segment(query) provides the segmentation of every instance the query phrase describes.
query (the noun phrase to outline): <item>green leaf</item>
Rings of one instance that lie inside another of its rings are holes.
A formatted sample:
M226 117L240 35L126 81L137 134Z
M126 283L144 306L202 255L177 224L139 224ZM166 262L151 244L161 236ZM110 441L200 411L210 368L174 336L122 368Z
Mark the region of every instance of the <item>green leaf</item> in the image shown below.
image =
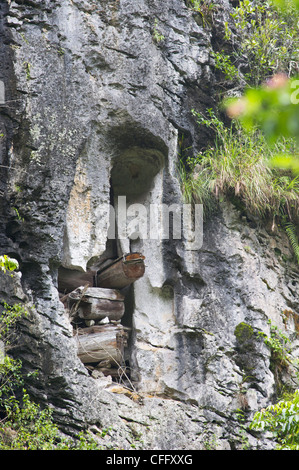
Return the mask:
M7 270L12 271L19 269L19 264L17 260L13 258L11 258L6 255L1 255L0 258L0 271L6 272Z

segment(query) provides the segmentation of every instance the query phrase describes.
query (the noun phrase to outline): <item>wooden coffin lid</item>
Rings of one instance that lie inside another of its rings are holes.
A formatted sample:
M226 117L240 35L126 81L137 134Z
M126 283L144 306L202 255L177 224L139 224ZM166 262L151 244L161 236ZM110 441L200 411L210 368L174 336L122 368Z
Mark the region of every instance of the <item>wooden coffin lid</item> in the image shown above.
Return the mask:
M91 287L86 287L80 286L69 294L69 298L73 300L79 300L83 293L83 298L90 297L100 299L104 299L114 301L124 301L124 297L118 290L114 289L107 288Z

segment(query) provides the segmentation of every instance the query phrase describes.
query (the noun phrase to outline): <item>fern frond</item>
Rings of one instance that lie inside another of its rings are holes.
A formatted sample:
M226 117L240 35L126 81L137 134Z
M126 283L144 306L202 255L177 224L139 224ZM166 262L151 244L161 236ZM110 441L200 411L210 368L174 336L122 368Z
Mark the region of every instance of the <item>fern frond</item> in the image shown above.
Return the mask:
M296 231L295 226L291 223L289 222L285 224L285 229L291 244L298 263L299 263L299 244L298 239L296 235Z

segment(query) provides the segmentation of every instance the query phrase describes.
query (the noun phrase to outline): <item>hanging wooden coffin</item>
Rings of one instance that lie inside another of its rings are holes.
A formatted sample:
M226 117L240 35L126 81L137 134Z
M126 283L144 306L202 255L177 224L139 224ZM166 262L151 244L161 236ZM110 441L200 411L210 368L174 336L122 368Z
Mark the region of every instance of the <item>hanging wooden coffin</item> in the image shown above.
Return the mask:
M94 285L94 278L95 272L93 271L82 272L80 271L68 269L63 267L59 267L58 274L58 290L63 294L67 294L71 292L81 285L87 285L91 287Z
M145 257L139 253L129 253L115 260L110 264L97 271L96 280L96 286L103 287L115 289L121 289L131 284L143 276L145 271L145 266L144 261Z
M125 328L121 325L113 325L110 324L106 325L98 325L91 327L77 330L75 338L76 338L78 349L78 356L83 363L98 363L104 361L106 365L109 364L113 367L117 367L123 363L124 359L124 349L127 344L127 340L128 334Z
M124 298L117 290L89 287L85 288L81 286L68 295L68 307L73 318L78 317L87 320L92 320L99 321L107 317L108 317L109 321L117 321L121 319L125 311Z

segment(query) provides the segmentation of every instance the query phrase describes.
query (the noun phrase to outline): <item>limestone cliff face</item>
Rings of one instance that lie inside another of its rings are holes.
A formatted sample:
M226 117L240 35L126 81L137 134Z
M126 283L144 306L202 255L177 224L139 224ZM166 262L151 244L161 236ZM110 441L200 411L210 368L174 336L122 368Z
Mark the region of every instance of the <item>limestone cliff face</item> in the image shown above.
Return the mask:
M0 108L1 127L0 232L1 252L18 258L21 272L12 279L2 276L0 286L1 298L32 304L30 317L23 321L21 339L15 350L28 370L37 369L40 374L27 385L36 399L54 407L56 420L65 431L72 433L85 427L111 428L102 445L164 449L202 449L213 441L219 449L241 448L242 437L237 428L236 409L242 409L250 417L258 409L269 404L275 393L275 380L270 368L270 353L258 333L269 333L268 319L289 333L296 348L297 289L298 271L292 263L288 242L281 234L274 236L226 202L203 227L203 247L191 251L184 238L137 238L121 235L117 226L116 240L110 239L111 207L117 212L122 197L126 197L125 209L166 205L182 204L178 170L182 137L195 152L208 137L197 126L190 111L214 106L215 79L210 55L214 31L201 25L199 19L182 0L95 0L1 0L1 59L0 80L5 84L5 101ZM126 311L123 322L131 329L128 356L132 382L138 395L117 394L104 380L94 380L79 360L71 324L59 297L60 273L82 273L101 261L127 251L140 251L146 256L146 273L126 293ZM223 0L214 15L214 29L220 28L231 6ZM248 434L249 447L255 448L272 446Z

